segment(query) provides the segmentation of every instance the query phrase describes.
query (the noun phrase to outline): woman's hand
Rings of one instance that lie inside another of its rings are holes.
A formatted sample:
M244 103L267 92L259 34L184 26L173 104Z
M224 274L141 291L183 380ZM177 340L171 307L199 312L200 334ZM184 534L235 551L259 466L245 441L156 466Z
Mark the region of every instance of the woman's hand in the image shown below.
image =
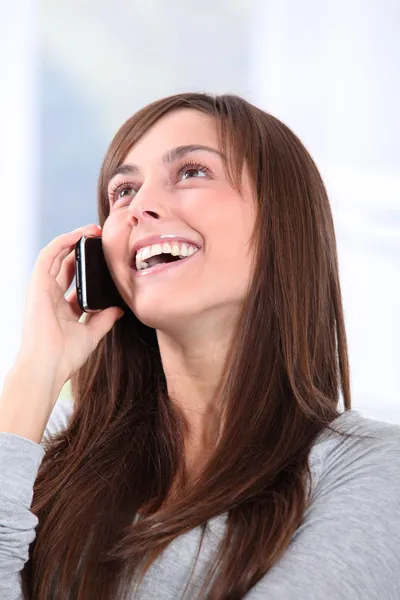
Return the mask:
M101 228L96 225L89 225L57 237L41 250L34 267L32 276L27 289L26 303L23 324L21 342L18 358L25 364L30 361L44 366L54 377L57 387L61 388L68 379L83 365L105 335L123 313L122 309L115 307L108 308L100 312L87 314L85 322L79 322L82 312L77 301L76 288L66 296L67 291L72 282L75 272L75 244L84 235L101 235Z

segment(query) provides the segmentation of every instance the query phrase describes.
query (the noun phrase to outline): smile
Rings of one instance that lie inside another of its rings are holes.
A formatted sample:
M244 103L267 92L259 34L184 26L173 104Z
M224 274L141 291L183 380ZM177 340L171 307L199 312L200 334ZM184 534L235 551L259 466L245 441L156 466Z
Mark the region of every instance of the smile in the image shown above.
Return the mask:
M152 274L156 274L165 270L177 267L186 262L200 249L196 246L188 242L175 241L172 243L168 242L158 243L140 248L135 256L134 265L134 276L139 277Z

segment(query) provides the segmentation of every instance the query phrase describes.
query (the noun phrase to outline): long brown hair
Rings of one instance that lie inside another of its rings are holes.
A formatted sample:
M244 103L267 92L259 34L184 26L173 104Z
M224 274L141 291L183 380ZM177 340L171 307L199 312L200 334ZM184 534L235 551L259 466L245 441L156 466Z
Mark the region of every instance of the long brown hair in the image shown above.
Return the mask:
M328 196L316 165L296 135L279 120L237 96L186 93L159 100L140 110L119 129L108 150L100 174L98 190L99 221L102 226L108 214L107 183L111 172L122 163L129 150L156 121L173 109L194 108L215 118L231 183L239 188L243 164L247 165L258 202L258 215L254 237L256 261L254 275L237 328L221 390L224 411L223 428L215 452L196 482L183 488L172 503L165 503L175 479L182 473L185 419L169 399L155 331L139 322L130 310L110 331L71 381L75 406L68 428L49 441L34 487L32 511L40 519L22 576L25 599L111 600L128 595L134 579L139 580L156 556L177 536L200 525L203 533L211 517L227 514L226 532L201 593L211 600L240 599L282 556L303 516L310 499L309 452L317 437L339 414L340 393L346 410L351 409L349 371L334 227Z

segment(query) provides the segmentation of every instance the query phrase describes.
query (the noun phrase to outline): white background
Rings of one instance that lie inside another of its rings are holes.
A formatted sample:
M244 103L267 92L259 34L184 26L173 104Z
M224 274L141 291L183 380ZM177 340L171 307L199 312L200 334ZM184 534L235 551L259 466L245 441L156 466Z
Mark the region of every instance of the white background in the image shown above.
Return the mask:
M399 351L400 327L400 122L400 3L395 0L321 2L308 0L298 3L287 0L196 2L154 0L150 2L72 0L63 2L23 0L0 1L0 174L1 178L0 273L0 386L18 348L25 287L39 249L60 233L96 220L95 188L98 169L107 146L119 125L144 103L175 92L194 90L238 93L284 121L303 141L318 165L329 192L335 218L352 374L353 406L368 416L400 423L400 370Z

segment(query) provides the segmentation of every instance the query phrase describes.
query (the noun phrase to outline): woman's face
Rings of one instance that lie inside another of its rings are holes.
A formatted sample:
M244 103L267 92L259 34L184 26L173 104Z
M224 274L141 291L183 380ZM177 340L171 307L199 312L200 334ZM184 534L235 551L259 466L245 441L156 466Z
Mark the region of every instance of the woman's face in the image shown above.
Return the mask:
M249 242L255 222L256 206L247 173L243 173L243 186L241 196L230 184L225 173L214 118L195 110L182 109L163 116L131 149L123 162L124 167L109 182L110 213L103 227L103 243L106 259L121 295L139 319L148 326L167 331L175 327L200 326L235 317L246 294L251 274L251 255ZM142 246L146 248L136 258L135 249ZM170 260L175 253L174 261L160 264L160 260ZM156 252L157 259L148 258Z

